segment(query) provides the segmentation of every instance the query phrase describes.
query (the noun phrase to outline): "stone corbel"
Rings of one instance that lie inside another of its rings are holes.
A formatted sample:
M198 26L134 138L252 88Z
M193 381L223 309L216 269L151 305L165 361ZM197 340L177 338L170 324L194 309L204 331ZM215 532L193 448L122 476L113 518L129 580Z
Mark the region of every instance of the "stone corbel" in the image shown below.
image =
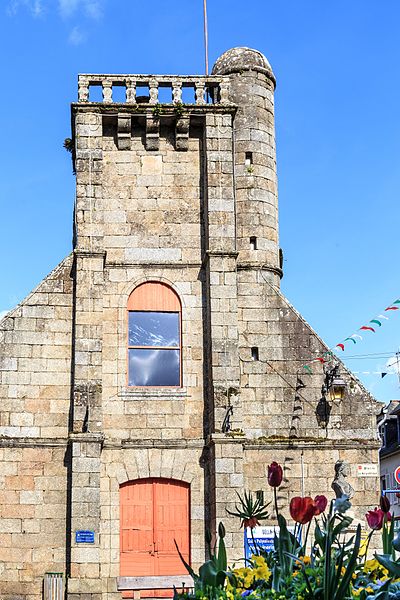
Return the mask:
M146 150L159 150L160 121L159 119L150 114L146 114Z
M177 119L176 123L175 132L175 149L179 151L187 151L189 146L189 131L190 121L189 116L182 116Z
M117 144L119 150L129 150L131 146L131 117L129 114L119 113L118 115L117 138Z

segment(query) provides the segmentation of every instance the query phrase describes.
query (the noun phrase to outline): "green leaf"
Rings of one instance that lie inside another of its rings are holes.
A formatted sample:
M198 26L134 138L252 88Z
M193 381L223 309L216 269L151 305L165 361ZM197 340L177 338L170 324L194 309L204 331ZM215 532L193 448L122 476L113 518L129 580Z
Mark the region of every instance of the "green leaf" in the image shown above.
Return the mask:
M320 546L321 550L324 550L325 544L325 535L322 531L317 521L315 529L315 541L318 546Z
M338 537L339 534L352 523L353 519L349 517L343 517L341 521L335 526L332 533L333 537L334 538Z
M216 575L215 582L216 580L216 587L220 587L223 588L224 586L225 581L226 577L226 571L222 570L219 570Z
M225 544L224 540L225 530L222 521L219 525L219 536L218 555L216 560L217 564L217 569L223 571L227 571L227 556Z
M196 574L190 565L186 562L181 553L177 544L176 540L174 538L174 542L179 556L186 569L188 572L192 577L195 583L199 578L197 574Z
M212 560L208 560L202 565L199 570L199 577L203 585L215 587L216 586L216 582L217 570Z
M341 600L344 598L350 583L351 579L353 573L357 563L357 559L359 551L361 538L361 525L358 525L357 528L353 550L349 561L347 567L346 571L343 577L340 585L338 589L333 598L333 600Z
M225 537L226 533L224 525L223 526L222 520L219 524L218 529L218 534L221 539Z
M397 560L396 562L391 559L391 555L387 554L383 554L381 555L375 554L375 558L377 559L380 564L388 570L390 574L397 578L400 577L400 564Z
M400 551L400 531L399 534L394 538L392 542L392 547L393 545L394 550L399 551Z

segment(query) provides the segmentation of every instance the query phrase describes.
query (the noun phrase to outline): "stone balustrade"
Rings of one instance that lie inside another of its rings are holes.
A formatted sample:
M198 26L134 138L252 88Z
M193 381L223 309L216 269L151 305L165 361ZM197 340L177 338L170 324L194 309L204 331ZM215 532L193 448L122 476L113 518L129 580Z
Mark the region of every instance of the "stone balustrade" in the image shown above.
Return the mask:
M223 76L155 76L133 75L103 75L81 74L78 78L78 102L100 102L91 98L91 87L102 87L102 103L122 103L133 104L146 102L152 105L161 104L193 104L197 105L216 104L228 104L228 92L229 80ZM113 99L113 88L124 88L125 92L124 99L120 99L122 93L118 90L118 100ZM160 94L161 89L170 91Z

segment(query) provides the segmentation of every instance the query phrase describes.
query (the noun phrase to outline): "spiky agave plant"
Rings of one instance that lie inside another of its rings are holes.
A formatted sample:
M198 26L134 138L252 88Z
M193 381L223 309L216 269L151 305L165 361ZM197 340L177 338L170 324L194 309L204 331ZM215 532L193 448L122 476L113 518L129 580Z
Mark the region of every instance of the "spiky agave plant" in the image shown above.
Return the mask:
M254 527L260 524L259 521L270 517L267 508L270 503L264 504L261 499L256 497L254 499L252 492L248 492L244 491L243 497L237 492L239 503L235 505L235 510L231 511L226 509L229 515L239 517L241 520L241 527L250 527L252 536L255 554L259 555L259 552L254 538L253 531Z

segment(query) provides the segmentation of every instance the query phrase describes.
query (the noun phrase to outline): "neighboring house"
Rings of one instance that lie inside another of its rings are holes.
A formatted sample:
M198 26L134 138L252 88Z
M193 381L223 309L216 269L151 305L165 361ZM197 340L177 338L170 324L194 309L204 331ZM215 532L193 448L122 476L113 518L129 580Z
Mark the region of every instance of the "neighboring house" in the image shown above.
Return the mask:
M395 469L400 466L400 400L393 400L386 406L382 410L377 418L378 430L382 443L379 453L380 467L381 491L388 490L399 489L400 496L400 485L395 478ZM395 493L389 493L388 496L392 506L392 512L396 517L400 517L400 500Z
M68 600L119 600L121 577L184 574L173 540L196 568L205 557L205 529L215 532L218 521L224 521L229 561L243 557L243 534L239 520L227 514L245 488L271 499L266 477L268 464L277 460L284 468L285 480L279 492L279 505L286 511L291 495L331 495L334 466L339 459L349 462L349 481L355 490L354 509L360 518L377 500L378 442L376 432L377 403L360 383L333 357L324 343L281 293L282 255L279 247L274 112L275 79L269 63L259 51L236 47L218 58L211 76L80 75L78 103L72 104L72 134L76 180L74 251L19 305L0 322L0 549L0 595L3 600L40 598L45 571L64 572ZM113 87L126 88L126 103L112 103ZM91 102L90 89L101 85L104 102ZM296 201L307 205L307 190L300 189Z

